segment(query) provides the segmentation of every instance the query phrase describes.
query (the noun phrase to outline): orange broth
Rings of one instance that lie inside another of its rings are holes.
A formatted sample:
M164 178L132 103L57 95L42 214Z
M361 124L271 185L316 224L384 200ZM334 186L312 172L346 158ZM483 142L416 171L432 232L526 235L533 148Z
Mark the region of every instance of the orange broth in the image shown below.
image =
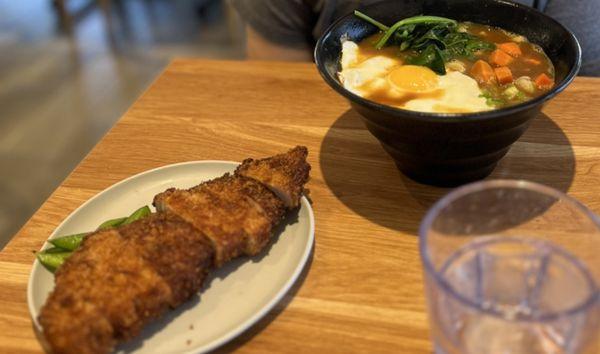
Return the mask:
M468 22L462 22L458 25L465 31L479 38L496 45L496 50L500 50L502 55L506 54L510 56L510 63L503 65L494 64L491 58L493 50L475 52L474 57L464 57L456 58L465 69L463 73L473 78L477 81L482 92L482 96L486 98L489 105L496 109L511 106L538 97L553 88L555 79L554 66L541 47L528 41L525 37L495 27ZM418 54L412 50L400 51L398 46L388 46L378 50L374 46L384 33L377 33L358 43L359 49L359 62L377 55L390 57L405 63ZM473 66L479 59L489 64L493 70L503 66L509 68L513 80L501 83L496 75L489 81L480 81L473 71ZM399 106L414 97L403 97L399 103L384 92L374 92L366 98L382 104ZM521 53L517 55L511 55L499 48L505 43L515 43ZM545 85L539 85L536 81L543 74L550 80L550 84L542 78L540 82L544 81ZM445 66L448 70L448 62Z

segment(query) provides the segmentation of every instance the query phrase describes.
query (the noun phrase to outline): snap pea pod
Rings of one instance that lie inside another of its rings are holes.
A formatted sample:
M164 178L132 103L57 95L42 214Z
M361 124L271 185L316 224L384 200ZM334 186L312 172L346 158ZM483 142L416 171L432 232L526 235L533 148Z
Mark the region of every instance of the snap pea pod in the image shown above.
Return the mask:
M91 233L89 232L85 233L82 233L64 236L50 240L49 241L54 247L36 253L37 258L45 268L54 273L74 251L78 248L85 237ZM111 219L104 222L96 229L101 230L128 224L147 216L151 214L151 210L147 205L134 211L130 216Z
M102 223L97 229L101 230L122 225L126 223L130 223L142 217L146 216L150 214L150 210L148 206L144 206L134 212L131 216L127 217L122 217L108 220ZM73 251L78 248L83 240L89 233L79 233L81 234L76 234L65 236L60 237L49 241L51 244L64 250Z
M71 251L66 251L60 248L55 247L36 253L36 257L44 267L53 273L57 270L72 253Z
M147 206L145 206L140 208L135 211L128 217L126 219L121 225L126 225L131 223L137 220L147 216L151 214L151 209Z
M73 251L77 249L80 245L83 240L89 233L80 233L71 235L63 236L49 241L51 244L64 250ZM106 229L112 227L116 227L123 223L128 217L117 218L108 220L102 223L98 228L98 230Z
M64 250L73 251L78 248L81 243L85 237L88 233L79 233L81 234L76 234L65 236L58 238L50 240L48 241L53 245Z
M127 217L121 217L119 218L111 219L104 222L96 229L101 230L106 229L108 228L120 226L125 220L126 222Z

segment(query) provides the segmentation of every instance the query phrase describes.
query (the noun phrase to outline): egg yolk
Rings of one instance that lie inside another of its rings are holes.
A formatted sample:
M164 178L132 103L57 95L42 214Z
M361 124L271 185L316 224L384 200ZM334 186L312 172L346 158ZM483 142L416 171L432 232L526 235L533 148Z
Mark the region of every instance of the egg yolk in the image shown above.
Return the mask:
M388 78L389 82L396 88L401 91L405 91L418 93L431 91L437 87L438 79L437 75L430 69L423 66L409 65L405 65L397 68L389 73Z

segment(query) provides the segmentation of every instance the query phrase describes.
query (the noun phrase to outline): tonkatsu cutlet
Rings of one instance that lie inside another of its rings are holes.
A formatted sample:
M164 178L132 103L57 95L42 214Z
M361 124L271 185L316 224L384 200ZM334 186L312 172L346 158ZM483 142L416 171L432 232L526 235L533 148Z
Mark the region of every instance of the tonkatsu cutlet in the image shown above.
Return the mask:
M155 197L156 213L125 226L96 232L86 237L82 244L55 273L55 288L43 307L39 318L47 342L54 353L108 353L120 342L130 339L138 335L143 326L166 311L183 303L199 290L208 272L213 268L241 255L253 255L259 253L271 238L274 228L282 219L286 211L298 205L310 168L306 160L306 148L296 147L287 153L271 157L278 162L269 164L269 159L245 161L234 174L228 174L186 190L169 189ZM284 202L276 192L286 196ZM241 171L260 171L254 174Z
M188 190L180 190L172 189L160 194L155 197L154 203L158 211L170 211L180 216L202 233L210 240L215 251L215 265L220 266L231 259L243 255L256 255L268 241L274 224L280 221L285 211L284 205L275 194L259 182L245 177L227 175L199 185Z
M260 160L246 159L236 170L234 175L227 174L221 177L186 190L170 189L156 196L153 203L159 211L168 210L180 216L206 235L213 244L215 251L215 265L218 267L231 259L241 255L256 255L269 240L273 226L280 221L286 209L297 207L311 167L306 161L308 150L304 147L297 147L286 153Z
M310 165L306 161L308 151L306 147L302 146L297 146L286 153L277 155L267 158L255 160L250 158L243 161L241 165L236 169L235 174L252 178L263 183L271 189L284 203L289 208L296 208L299 204L300 198L304 190L304 184L307 182L310 169Z

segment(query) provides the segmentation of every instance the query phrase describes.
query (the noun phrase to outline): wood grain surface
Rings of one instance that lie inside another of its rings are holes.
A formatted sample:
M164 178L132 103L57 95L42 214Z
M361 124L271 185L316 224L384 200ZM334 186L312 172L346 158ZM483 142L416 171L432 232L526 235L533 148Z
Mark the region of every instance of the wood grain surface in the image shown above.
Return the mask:
M27 280L34 258L33 251L38 250L55 227L70 213L89 198L118 181L143 171L171 163L201 159L234 160L272 155L297 144L308 145L312 169L309 187L316 219L316 242L312 259L300 281L265 319L219 351L234 350L245 353L283 352L322 352L337 353L362 352L431 353L423 293L421 266L417 249L417 227L428 207L448 190L418 184L401 175L378 143L365 129L346 101L325 84L312 64L264 62L235 62L183 59L174 61L153 85L133 106L40 208L0 254L0 353L36 353L41 351L29 317L26 300ZM546 184L566 192L600 213L600 79L578 78L569 88L549 103L489 178L522 178Z

